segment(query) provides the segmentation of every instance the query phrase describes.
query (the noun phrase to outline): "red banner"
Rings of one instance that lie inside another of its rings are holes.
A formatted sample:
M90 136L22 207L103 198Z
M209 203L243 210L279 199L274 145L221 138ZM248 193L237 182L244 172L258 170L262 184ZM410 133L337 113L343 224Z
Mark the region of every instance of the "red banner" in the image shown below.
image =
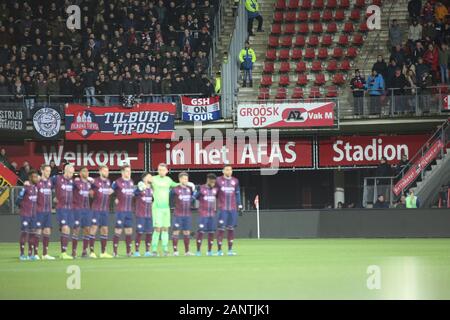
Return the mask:
M0 205L2 205L9 197L9 187L14 186L17 184L18 177L15 173L1 163L0 164Z
M24 161L28 161L33 168L39 168L42 163L49 163L53 160L58 167L66 160L75 165L77 169L81 166L87 166L91 169L98 169L98 165L106 165L112 170L118 170L125 162L129 162L133 170L145 170L145 146L144 142L117 141L110 141L96 142L92 141L86 142L79 142L69 141L52 143L40 141L21 143L7 143L3 145L8 156L9 162L16 162L20 168Z
M397 196L412 183L416 180L416 179L421 173L429 164L431 162L435 159L444 146L443 142L440 140L436 140L422 157L418 159L406 173L396 184L393 189L394 194Z
M430 137L426 135L400 135L396 136L348 136L319 138L319 167L337 167L342 166L346 167L363 166L374 166L378 165L382 157L386 158L388 163L395 164L401 160L401 156L404 154L409 158L415 155L415 154Z
M156 169L159 163L167 163L171 169L219 169L223 167L225 163L230 163L234 168L287 167L294 167L313 168L313 162L312 158L313 154L312 138L295 138L290 140L284 138L278 142L273 142L263 143L260 141L257 143L248 143L236 144L228 147L226 144L213 142L166 142L158 141L151 143L151 168Z

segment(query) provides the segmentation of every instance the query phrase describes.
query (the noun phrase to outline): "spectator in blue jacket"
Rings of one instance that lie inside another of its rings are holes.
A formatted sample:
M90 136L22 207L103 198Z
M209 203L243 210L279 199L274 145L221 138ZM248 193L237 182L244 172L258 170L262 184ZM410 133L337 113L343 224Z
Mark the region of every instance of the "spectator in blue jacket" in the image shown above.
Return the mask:
M368 91L370 98L370 102L369 113L372 115L376 114L380 114L381 110L381 101L380 97L384 94L385 85L384 80L381 74L378 74L376 70L372 70L372 74L368 78L366 84L366 88Z

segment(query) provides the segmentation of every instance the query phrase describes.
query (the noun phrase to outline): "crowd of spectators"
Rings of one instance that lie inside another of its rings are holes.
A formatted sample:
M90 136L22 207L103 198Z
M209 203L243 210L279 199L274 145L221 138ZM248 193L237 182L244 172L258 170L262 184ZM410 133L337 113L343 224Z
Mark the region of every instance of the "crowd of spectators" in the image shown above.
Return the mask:
M0 2L0 100L11 100L4 95L14 95L13 100L24 101L31 109L36 101L45 101L50 94L67 96L62 101L87 101L91 105L99 102L93 95L165 95L186 93L210 95L214 93L214 86L208 74L210 49L212 44L213 22L219 0L101 0L97 1L79 0L46 0L26 1L5 0ZM76 4L81 8L81 29L69 29L66 24L67 16L66 7ZM110 99L106 98L101 103L111 103ZM147 98L148 103L154 100ZM153 98L160 101L164 98Z
M423 112L428 112L430 104L428 100L434 86L449 84L448 72L450 60L450 53L448 45L450 41L450 22L448 9L443 3L433 0L424 1L420 0L410 0L408 4L409 22L407 37L404 30L395 19L391 22L389 30L389 38L390 56L387 62L383 56L379 55L376 62L372 68L372 74L366 79L357 72L350 83L353 91L355 114L361 114L363 106L363 97L366 90L369 97L369 114L379 114L381 111L380 107L384 98L392 99L395 113L414 112L415 94L421 95L420 103Z

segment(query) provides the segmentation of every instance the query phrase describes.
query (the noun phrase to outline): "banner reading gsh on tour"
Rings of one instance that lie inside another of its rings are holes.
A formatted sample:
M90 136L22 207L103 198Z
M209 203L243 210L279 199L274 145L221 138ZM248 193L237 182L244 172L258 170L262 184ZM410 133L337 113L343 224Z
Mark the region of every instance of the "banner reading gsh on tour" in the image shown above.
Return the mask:
M238 105L237 116L238 128L282 128L289 127L293 128L310 127L332 127L336 126L336 102L284 103L267 103L243 103Z
M131 109L118 106L108 107L90 107L74 104L67 105L65 112L66 140L116 140L139 139L170 139L174 129L175 111L175 105L170 103L146 103L137 105Z

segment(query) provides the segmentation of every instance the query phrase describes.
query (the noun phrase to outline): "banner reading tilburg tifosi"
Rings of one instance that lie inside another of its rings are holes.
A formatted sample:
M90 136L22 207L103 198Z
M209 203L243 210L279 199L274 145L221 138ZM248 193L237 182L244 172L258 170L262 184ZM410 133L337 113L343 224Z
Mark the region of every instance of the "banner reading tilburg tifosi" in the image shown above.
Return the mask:
M336 105L335 102L309 102L307 103L300 102L296 103L242 103L238 105L237 116L238 128L276 128L293 127L297 128L306 127L331 127L335 126L335 109Z
M17 184L18 177L15 173L6 167L1 163L0 164L0 205L2 205L9 197L10 192L9 187L14 186Z
M439 139L434 142L423 156L416 161L406 173L397 183L393 188L393 193L397 196L412 183L415 181L415 180L428 165L431 162L435 159L444 146L443 142Z
M66 107L65 114L66 140L117 140L140 139L170 139L174 129L175 105L170 103L143 103L129 109L118 106L104 107L88 107L74 104L70 104Z

